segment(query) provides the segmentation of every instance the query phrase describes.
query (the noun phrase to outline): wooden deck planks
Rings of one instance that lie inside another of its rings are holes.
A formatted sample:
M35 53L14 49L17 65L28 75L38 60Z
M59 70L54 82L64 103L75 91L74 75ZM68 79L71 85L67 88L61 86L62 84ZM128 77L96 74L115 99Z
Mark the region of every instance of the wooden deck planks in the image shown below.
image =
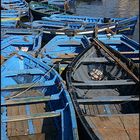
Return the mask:
M8 122L7 125L7 133L10 140L26 140L24 139L31 140L45 140L47 136L47 140L48 139L56 138L58 136L57 134L57 130L54 126L54 122L53 118L49 118L45 119L34 119L32 120L33 122L35 133L36 134L30 135L29 136L29 132L28 121L24 121ZM7 116L9 117L21 115L27 115L26 108L27 105L18 105L14 106L7 106ZM31 114L34 114L43 113L47 111L49 111L49 109L46 110L46 106L45 103L37 103L33 104L30 104L28 105L30 109L29 109ZM40 92L35 90L30 90L26 92L23 94L19 96L21 97L33 97L40 96ZM15 94L13 91L11 94ZM51 133L52 131L52 135Z
M44 103L39 103L41 104L34 104L30 105L30 109L32 114L41 113L45 112L44 107ZM33 123L35 127L35 133L41 133L42 131L42 123L43 119L36 119L32 121L34 122Z
M15 138L15 136L13 137L9 137L9 140L45 140L45 134L34 134L36 135L32 135L24 136L25 135L21 136L16 136Z
M104 139L105 140L128 140L132 139L139 140L139 115L126 115L121 116L117 115L118 116L102 117L88 117L91 121L96 127L99 132Z
M27 121L21 121L19 122L11 122L7 123L7 130L8 136L12 136L23 135L27 135L28 133L28 126ZM7 107L7 115L9 116L22 115L26 115L25 106L21 105L23 106L17 106Z

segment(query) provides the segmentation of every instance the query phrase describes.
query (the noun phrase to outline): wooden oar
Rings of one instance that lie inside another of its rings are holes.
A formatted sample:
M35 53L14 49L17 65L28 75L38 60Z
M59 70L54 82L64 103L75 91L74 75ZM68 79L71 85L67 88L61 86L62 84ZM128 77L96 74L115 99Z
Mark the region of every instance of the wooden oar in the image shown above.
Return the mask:
M133 79L137 82L139 82L139 78L127 67L124 63L119 60L121 59L119 59L115 56L114 55L114 54L109 51L100 41L99 43L97 39L93 39L93 40L95 43L95 45L99 46L101 48L110 56L111 56L111 58L115 60L117 63L118 64L126 71L127 71L128 74L133 78L135 78Z

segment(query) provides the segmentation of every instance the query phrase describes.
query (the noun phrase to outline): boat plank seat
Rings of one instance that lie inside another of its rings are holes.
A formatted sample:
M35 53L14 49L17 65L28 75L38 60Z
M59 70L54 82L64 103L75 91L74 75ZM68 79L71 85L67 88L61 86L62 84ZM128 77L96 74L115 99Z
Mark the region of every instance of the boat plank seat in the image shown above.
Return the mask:
M23 121L33 119L37 119L48 118L52 117L50 118L55 117L61 116L60 115L59 111L58 113L56 112L44 112L46 113L42 113L27 115L23 115L11 116L4 120L3 118L2 123L11 122L19 121Z
M22 69L24 70L11 71L7 71L5 75L3 76L13 76L25 74L42 74L42 75L46 73L39 69Z
M78 53L71 53L69 54L60 54L58 58L70 58L74 57L78 55Z
M130 58L135 61L138 60L136 61L140 60L139 58Z
M124 44L133 50L135 49L131 46L131 45L126 42L122 41L122 44Z
M139 138L139 116L138 114L130 115L124 114L126 115L121 116L117 115L118 116L110 116L104 117L106 116L101 117L89 116L91 117L86 116L86 120L87 118L90 122L90 124L94 124L95 127L92 127L93 131L98 131L100 135L103 139L110 140L119 140L117 139L124 140L128 140L133 139L138 140Z
M139 54L138 50L137 52L131 52L133 51L125 52L127 51L123 52L120 52L120 53L125 55L126 54Z
M112 102L118 102L133 101L139 101L139 97L133 96L102 96L98 97L94 97L93 99L80 99L76 100L79 102L77 103L83 104L92 103L96 103L97 101L97 103Z
M78 53L75 53L71 54L62 54L57 57L58 58L53 58L53 62L56 63L61 61L65 62L64 61L67 63L71 62L73 58L77 55L78 55Z
M68 41L66 42L61 42L60 41L59 46L71 45L69 46L73 45L76 45L76 47L82 47L80 42L74 41L70 42Z
M34 88L40 88L48 86L50 86L54 85L54 82L50 81L51 82L47 81L49 82L42 84L44 83L33 83L21 84L8 86L1 88L1 91L8 90L17 90L21 89Z
M93 58L86 58L80 62L85 63L103 63L110 62L104 57L96 57L98 58L95 57Z
M100 81L88 81L86 82L85 80L85 83L80 82L82 83L78 82L80 83L77 82L73 82L73 84L72 82L73 86L115 86L128 85L132 85L133 84L134 86L135 82L128 79L126 80L108 80L104 81L106 80Z
M15 105L24 104L37 103L39 103L49 101L51 100L51 96L43 96L39 97L31 97L23 98L19 98L15 100L7 100L6 103L1 104L1 106Z

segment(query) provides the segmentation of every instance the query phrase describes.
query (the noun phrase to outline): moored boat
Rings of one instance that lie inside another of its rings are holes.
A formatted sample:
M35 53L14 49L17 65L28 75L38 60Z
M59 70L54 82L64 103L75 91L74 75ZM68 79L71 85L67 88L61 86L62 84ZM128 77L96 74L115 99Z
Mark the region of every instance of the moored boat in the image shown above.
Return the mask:
M42 140L46 139L65 140L67 139L72 140L78 140L78 136L76 120L74 109L68 92L67 91L65 85L64 85L60 76L54 69L41 62L37 59L24 52L19 52L13 56L6 61L1 67L1 79L2 83L1 88L1 140L20 139L29 139Z
M100 27L102 26L111 24L115 23L116 25L116 29L117 33L122 34L128 35L132 35L134 32L134 31L138 18L139 17L135 16L124 18L109 18L103 17L105 18L101 17L92 17L84 16L70 15L58 14L54 14L49 17L42 17L42 20L48 20L65 22L69 23L67 22L75 22L90 23L97 24L95 25Z
M1 10L1 27L4 28L16 28L19 20L20 20L20 15L19 11L13 10Z
M72 60L72 59L86 48L90 46L90 42L86 36L80 35L71 36L63 35L59 35L57 36L56 36L51 40L44 46L42 48L40 52L39 53L38 58L40 58L40 60L50 65L56 64L56 67L58 67L60 73L64 70L68 63L69 64Z
M45 20L37 20L30 23L26 23L26 25L24 25L34 29L42 30L44 34L49 36L50 34L54 36L57 35L73 34L74 35L86 35L88 37L92 37L97 27L96 28L96 24L90 23L74 22L68 22L58 21L60 22L56 21L48 20L49 21ZM98 27L98 31L96 32L101 33L107 32L105 31L109 29L112 30L116 30L116 24L112 23L114 24L106 25L100 25L100 27Z
M106 35L98 35L98 39L104 43L106 45L107 45L115 50L119 52L126 57L131 59L135 62L138 63L140 62L139 59L140 59L139 52L140 48L139 43L138 43L135 41L129 38L124 35L116 35L118 34L110 36Z
M59 7L54 5L50 5L46 3L32 1L29 3L29 7L33 15L34 19L41 19L41 17L45 16L49 16L53 14L58 14L62 13L73 14L73 13L69 11L65 11L65 10Z
M12 28L14 29L10 28L1 28L2 39L4 35L5 36L6 34L6 36L15 35L33 35L31 34L35 35L33 34L38 34L42 31L31 29L17 28Z
M1 10L1 18L8 18L6 17L12 18L19 17L20 14L19 11L15 10L11 9L13 10Z
M61 8L64 8L64 4L65 0L49 0L48 3L49 4L55 5Z
M7 0L9 1L5 0L7 1L3 0L1 2L1 6L5 11L5 9L10 10L16 10L20 12L20 16L23 17L23 16L27 16L29 13L28 14L29 10L28 3L24 0L15 0L17 1L13 0Z
M70 94L77 114L86 134L85 138L81 137L84 139L88 137L93 140L98 139L102 140L103 139L108 139L112 140L117 139L124 140L134 139L138 140L139 138L139 93L139 70L137 66L132 62L127 59L111 48L105 47L101 42L96 39L94 39L92 43L93 45L84 51L73 60L71 64L67 67L66 78L67 83Z
M115 33L120 33L128 35L133 34L135 26L134 24L129 26L131 27L128 30L128 26L124 26L124 24L121 24L127 22L128 19L126 19L116 23L114 22L107 24L109 23L101 23L93 22L95 23L89 22L85 23L83 22L77 21L79 22L72 22L59 20L55 20L50 18L47 19L33 21L30 25L27 25L31 27L29 28L38 29L42 29L45 35L46 34L50 34L59 35L67 33L65 32L70 32L74 34L81 35L86 35L88 37L92 37L95 32L99 34L104 34L108 32L108 30L110 30ZM136 23L137 19L135 22Z
M26 35L25 34L19 35L6 35L1 38L1 56L5 58L6 59L14 53L15 53L19 51L23 51L33 53L33 54L39 51L40 48L41 50L42 34L43 33L38 33L40 34Z

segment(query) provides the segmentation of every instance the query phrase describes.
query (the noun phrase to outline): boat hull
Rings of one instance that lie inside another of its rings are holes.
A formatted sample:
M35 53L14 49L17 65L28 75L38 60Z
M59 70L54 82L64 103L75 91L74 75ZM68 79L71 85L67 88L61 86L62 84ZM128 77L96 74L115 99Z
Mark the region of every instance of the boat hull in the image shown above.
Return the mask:
M138 107L138 88L139 79L138 76L138 67L132 62L125 58L117 52L112 49L108 49L95 39L93 40L93 46L84 50L81 54L77 56L67 68L66 77L67 84L76 112L84 129L87 133L89 139L112 139L110 140L119 139L128 139L128 133L126 133L126 129L135 129L135 134L129 131L129 136L138 139L138 133L139 128L138 124L138 116L139 112ZM120 124L126 125L130 127L121 127ZM125 83L125 80L130 82L131 81L132 83ZM130 64L134 69L130 70ZM135 99L130 98L132 97L136 97ZM134 121L128 121L132 119ZM122 133L124 134L122 137Z
M123 35L115 35L111 36L103 35L98 35L98 39L101 41L106 45L108 45L108 47L110 47L119 52L126 57L132 60L137 63L139 63L139 43L138 43L135 41Z
M29 139L31 137L34 139L45 139L45 137L58 140L63 139L78 140L78 137L76 119L74 109L69 95L63 83L61 83L61 78L57 72L52 68L43 63L24 52L20 52L6 61L2 66L1 72L2 76L2 82L1 91L2 89L1 98L1 107L2 111L1 116L2 120L1 124L2 128L1 139L3 140L7 140L11 138L20 138L24 139L25 138ZM15 129L9 129L13 125ZM10 67L13 65L14 69Z

